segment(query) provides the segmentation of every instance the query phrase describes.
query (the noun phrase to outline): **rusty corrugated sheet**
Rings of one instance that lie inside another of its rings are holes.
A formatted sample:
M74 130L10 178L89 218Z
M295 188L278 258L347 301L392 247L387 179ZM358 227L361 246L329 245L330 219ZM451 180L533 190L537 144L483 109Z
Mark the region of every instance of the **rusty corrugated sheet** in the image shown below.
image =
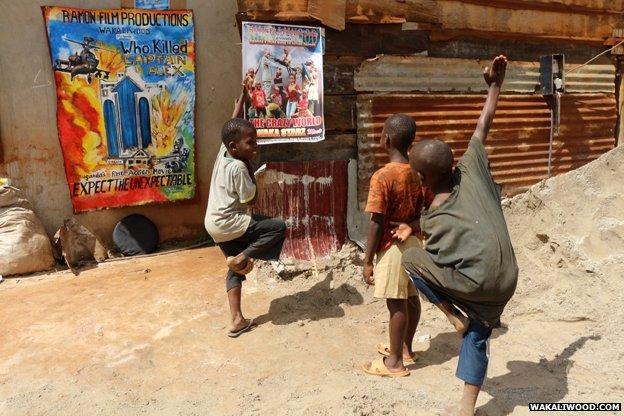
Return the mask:
M417 56L393 56L387 55L364 61L355 71L354 85L357 92L457 92L476 93L486 91L487 86L483 80L482 71L491 61L470 59L440 58ZM586 65L566 76L566 91L570 93L602 92L615 93L615 67L609 64L605 65ZM502 92L533 93L539 83L539 62L530 62L510 61L508 67ZM566 64L566 70L574 69L577 65Z
M367 94L358 97L358 180L359 198L361 205L366 199L370 177L375 170L388 160L378 143L384 120L393 113L405 113L415 118L417 125L417 140L436 138L446 141L453 149L456 159L465 152L485 100L485 95L399 94ZM497 113L489 135L487 145L494 179L503 186L503 193L509 195L520 192L547 176L548 147L550 124L550 110L541 95L501 95ZM553 140L553 174L560 174L584 165L615 146L614 132L616 120L616 104L614 94L602 93L598 94L563 94L561 105L561 134Z
M346 238L347 180L347 161L316 161L312 162L273 162L268 164L268 169L262 180L259 198L254 208L254 212L284 219L288 226L287 237L282 255L283 258L293 258L307 260L327 256L341 248Z
M605 65L601 64L583 66L573 72L571 70L576 69L577 65L566 64L565 68L567 72L565 78L566 92L572 93L615 92L615 66L610 64Z
M364 61L357 69L354 76L354 83L356 91L363 92L367 91L384 92L409 92L413 91L430 92L477 92L485 91L487 87L482 76L483 68L491 62L471 59L437 58L418 56L401 56L388 55ZM539 79L539 63L525 62L510 62L503 87L504 91L515 92L534 92Z

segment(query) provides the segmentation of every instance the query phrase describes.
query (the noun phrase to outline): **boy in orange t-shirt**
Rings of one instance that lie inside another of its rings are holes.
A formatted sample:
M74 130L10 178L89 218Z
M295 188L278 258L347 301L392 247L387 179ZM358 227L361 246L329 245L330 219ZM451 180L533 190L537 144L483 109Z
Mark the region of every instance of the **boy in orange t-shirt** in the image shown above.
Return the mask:
M420 230L418 223L421 212L430 202L432 194L423 188L417 175L411 170L407 153L415 137L416 125L414 119L404 114L394 114L385 121L380 144L388 153L391 162L375 172L371 179L366 212L371 213L364 269L364 279L368 285L375 285L375 297L385 299L390 314L389 327L390 345L378 344L376 349L383 356L369 363L364 364L363 369L367 374L396 377L409 375L409 371L404 365L415 361L416 357L412 350L412 342L420 315L420 304L417 291L401 264L402 253L409 248L416 246L421 247L422 243L418 237ZM373 265L373 257L377 259Z

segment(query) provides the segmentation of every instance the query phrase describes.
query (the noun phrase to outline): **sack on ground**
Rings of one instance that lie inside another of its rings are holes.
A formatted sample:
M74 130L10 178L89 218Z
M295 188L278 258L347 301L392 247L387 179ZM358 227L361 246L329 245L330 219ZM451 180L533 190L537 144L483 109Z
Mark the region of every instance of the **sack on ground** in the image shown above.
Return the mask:
M4 184L0 189L0 275L5 276L9 275L31 273L51 269L55 264L50 241L42 224L33 211L28 201L22 195L20 190Z
M66 220L54 236L55 244L58 251L62 253L63 258L74 274L78 274L78 268L84 264L89 263L94 261L99 262L106 260L108 256L107 250L92 232L82 225L78 223L74 217Z

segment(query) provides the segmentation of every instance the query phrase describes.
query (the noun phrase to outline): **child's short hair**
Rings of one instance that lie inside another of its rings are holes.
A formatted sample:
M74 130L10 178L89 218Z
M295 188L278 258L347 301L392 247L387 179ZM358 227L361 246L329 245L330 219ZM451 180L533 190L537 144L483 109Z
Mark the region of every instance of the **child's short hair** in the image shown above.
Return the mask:
M252 123L247 120L240 118L233 118L224 123L221 133L222 142L227 146L230 142L234 141L235 142L241 138L244 133L249 132L254 132L255 128Z
M427 139L418 142L412 147L410 155L410 162L413 168L426 176L437 179L445 177L452 173L453 163L453 155L452 150L448 144L440 140L434 139Z
M407 150L414 140L416 132L416 124L413 118L405 114L394 114L387 118L384 124L386 132L390 137L392 145L398 149L403 150Z

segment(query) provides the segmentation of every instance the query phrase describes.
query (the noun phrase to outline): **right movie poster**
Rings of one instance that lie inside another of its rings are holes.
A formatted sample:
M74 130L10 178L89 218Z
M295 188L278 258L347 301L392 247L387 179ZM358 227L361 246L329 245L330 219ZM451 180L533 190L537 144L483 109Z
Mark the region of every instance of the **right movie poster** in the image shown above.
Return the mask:
M323 48L321 28L316 27L247 22L243 22L242 39L243 85L248 98L244 116L256 126L259 144L298 142L316 142L324 139L322 54Z

